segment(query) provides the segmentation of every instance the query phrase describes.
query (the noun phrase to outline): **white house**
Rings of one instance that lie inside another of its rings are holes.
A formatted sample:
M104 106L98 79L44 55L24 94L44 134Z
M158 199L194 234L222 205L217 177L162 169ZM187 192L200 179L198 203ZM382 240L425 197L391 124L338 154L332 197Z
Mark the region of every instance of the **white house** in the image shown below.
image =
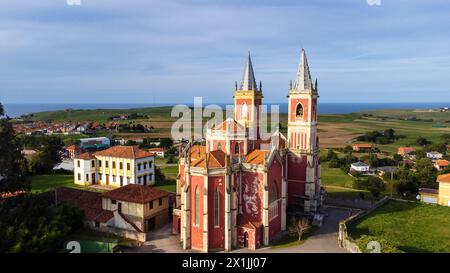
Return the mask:
M86 186L87 185L95 184L98 180L97 160L93 153L84 153L79 155L74 158L74 178L75 184L82 185Z
M74 157L74 179L76 184L85 185L98 184L119 187L131 184L151 185L155 183L155 175L154 154L140 149L134 146L114 146L108 149L94 153L84 153Z
M433 159L441 159L443 158L443 154L438 152L427 152L427 158L435 160Z
M352 163L350 169L360 173L369 172L371 166L363 162L359 161L360 162Z
M147 151L154 153L159 157L164 157L165 155L165 150L162 148L152 148Z

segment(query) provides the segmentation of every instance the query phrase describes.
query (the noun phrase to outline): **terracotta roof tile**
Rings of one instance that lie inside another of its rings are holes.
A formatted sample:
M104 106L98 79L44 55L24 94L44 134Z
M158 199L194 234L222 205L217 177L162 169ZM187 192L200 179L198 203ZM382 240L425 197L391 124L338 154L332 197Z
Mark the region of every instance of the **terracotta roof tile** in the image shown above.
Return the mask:
M362 144L353 144L353 147L364 148L372 148L373 145L371 144L366 144L360 143Z
M444 183L450 183L450 174L442 174L444 175L439 175L437 178L437 182Z
M94 153L85 152L87 153L83 153L74 157L74 159L89 160L95 159L95 157Z
M102 209L102 204L101 193L94 192L66 187L56 188L56 194L58 202L68 203L79 207L83 210L85 215L85 219L92 221L96 221L104 223L108 221L113 217L113 213L110 211Z
M169 195L169 192L164 191L156 189L151 187L135 184L128 184L128 185L106 192L102 194L102 197L118 200L130 202L143 204Z
M191 159L194 160L195 160L201 157L206 154L206 146L195 145L191 147Z
M208 153L208 156L206 153L199 158L193 161L192 164L193 167L197 167L206 168L206 166L209 168L222 168L226 166L226 165L230 165L230 160L222 150L216 150ZM227 164L226 164L226 160L228 160Z
M149 157L154 156L154 154L140 149L136 146L114 146L102 151L100 151L95 153L96 156L102 156L115 157L126 158L135 159Z
M270 153L270 151L264 150L253 150L246 156L244 161L245 163L261 165L265 164L266 162L267 157Z
M79 147L75 145L71 145L67 147L66 146L66 150L78 150L79 148Z
M450 162L446 160L436 160L435 164L440 167L445 167L450 165Z

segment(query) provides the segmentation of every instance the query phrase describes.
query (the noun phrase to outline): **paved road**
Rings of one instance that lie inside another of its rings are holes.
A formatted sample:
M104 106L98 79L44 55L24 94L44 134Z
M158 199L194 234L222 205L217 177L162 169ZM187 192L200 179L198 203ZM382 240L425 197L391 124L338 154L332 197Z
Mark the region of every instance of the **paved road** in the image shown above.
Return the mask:
M270 247L259 249L256 252L259 253L347 253L347 251L339 247L337 242L338 234L338 222L350 216L350 210L341 208L336 208L328 207L327 209L328 217L325 218L323 226L314 234L310 236L304 244L298 246L294 246L286 248L270 248ZM127 250L126 252L162 252L173 253L188 252L181 248L178 237L178 235L171 235L171 226L168 225L163 228L152 233L150 237L150 241L146 242L143 246ZM255 252L247 249L239 249L232 252L234 253L253 253Z
M350 211L346 209L336 208L327 208L328 217L325 218L323 225L318 231L307 239L302 245L285 248L264 248L257 252L280 253L349 253L344 249L340 248L338 245L338 232L339 222L344 219L350 216Z
M180 243L178 235L173 235L171 231L171 224L169 224L164 227L158 230L150 232L150 240L146 242L142 246L126 250L125 252L140 253L175 253L188 252L183 250Z

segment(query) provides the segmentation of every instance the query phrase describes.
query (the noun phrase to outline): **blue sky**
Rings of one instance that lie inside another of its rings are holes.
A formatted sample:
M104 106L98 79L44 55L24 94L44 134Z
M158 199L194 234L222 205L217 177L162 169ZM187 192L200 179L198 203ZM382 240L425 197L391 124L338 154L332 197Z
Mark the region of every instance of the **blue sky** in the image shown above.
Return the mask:
M369 6L366 0L295 1L171 0L154 1L148 0L81 0L81 6L68 6L65 0L3 0L0 12L0 100L4 103L192 103L194 96L202 96L205 102L231 102L235 81L240 80L247 51L251 51L256 78L263 81L263 89L266 102L285 102L289 80L294 78L301 48L306 49L312 74L319 79L319 90L322 102L426 102L450 100L450 0L381 0L381 6Z

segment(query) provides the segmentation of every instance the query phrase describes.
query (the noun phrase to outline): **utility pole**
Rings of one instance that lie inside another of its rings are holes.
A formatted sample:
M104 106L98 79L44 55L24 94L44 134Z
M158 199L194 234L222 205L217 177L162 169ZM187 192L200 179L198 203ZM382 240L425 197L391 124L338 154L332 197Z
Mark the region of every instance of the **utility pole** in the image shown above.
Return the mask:
M393 196L393 170L391 167L391 184L390 182L391 186L391 199Z

